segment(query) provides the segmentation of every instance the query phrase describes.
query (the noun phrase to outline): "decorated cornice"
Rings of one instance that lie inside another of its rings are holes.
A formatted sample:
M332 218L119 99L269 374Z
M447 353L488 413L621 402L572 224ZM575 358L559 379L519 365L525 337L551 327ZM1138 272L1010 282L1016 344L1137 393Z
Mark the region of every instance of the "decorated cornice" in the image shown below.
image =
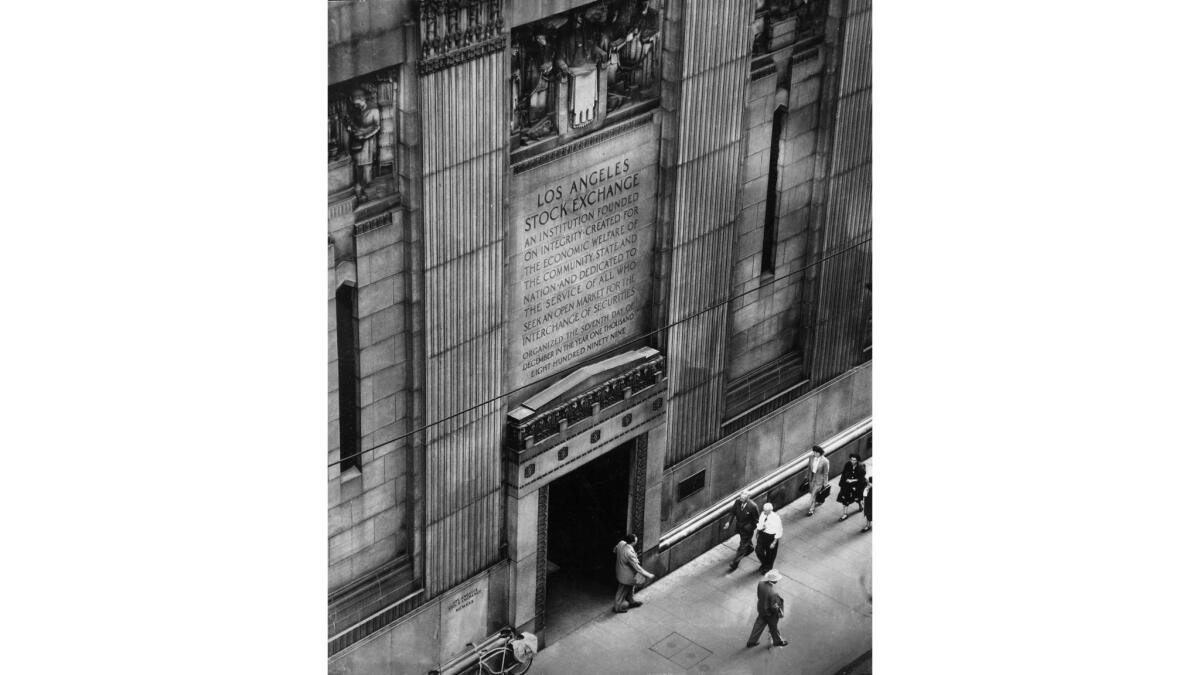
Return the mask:
M553 408L540 412L520 421L509 416L506 436L509 447L519 450L532 446L563 431L577 423L658 383L665 377L665 357L659 354L653 358L632 368Z
M422 53L418 68L419 73L423 75L454 66L504 49L506 41L500 0L421 0L420 8L421 41Z
M354 234L357 236L388 225L392 223L392 212L389 211L382 214L359 223L356 223L354 227Z

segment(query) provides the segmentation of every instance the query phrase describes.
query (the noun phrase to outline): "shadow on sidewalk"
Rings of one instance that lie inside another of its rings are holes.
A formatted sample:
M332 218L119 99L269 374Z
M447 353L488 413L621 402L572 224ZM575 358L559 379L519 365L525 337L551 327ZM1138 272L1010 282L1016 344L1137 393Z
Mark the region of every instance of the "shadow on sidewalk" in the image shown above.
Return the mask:
M837 671L836 675L871 675L872 651L868 650L852 662Z

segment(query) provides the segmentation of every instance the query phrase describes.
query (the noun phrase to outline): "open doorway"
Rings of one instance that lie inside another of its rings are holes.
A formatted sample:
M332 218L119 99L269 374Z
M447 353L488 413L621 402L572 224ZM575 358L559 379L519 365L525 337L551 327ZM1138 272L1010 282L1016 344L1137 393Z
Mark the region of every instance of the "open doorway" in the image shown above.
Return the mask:
M611 608L616 589L613 548L627 531L629 514L630 461L636 441L630 441L587 463L549 484L547 526L546 622L545 629L546 645L555 642Z

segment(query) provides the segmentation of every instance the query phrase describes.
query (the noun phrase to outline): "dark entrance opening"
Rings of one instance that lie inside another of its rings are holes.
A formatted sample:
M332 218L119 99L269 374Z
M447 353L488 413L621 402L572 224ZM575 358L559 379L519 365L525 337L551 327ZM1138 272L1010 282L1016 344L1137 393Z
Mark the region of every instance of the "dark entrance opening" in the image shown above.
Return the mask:
M549 484L547 528L546 622L545 635L547 644L555 642L611 608L616 590L613 549L626 532L629 508L630 463L635 441L629 441Z

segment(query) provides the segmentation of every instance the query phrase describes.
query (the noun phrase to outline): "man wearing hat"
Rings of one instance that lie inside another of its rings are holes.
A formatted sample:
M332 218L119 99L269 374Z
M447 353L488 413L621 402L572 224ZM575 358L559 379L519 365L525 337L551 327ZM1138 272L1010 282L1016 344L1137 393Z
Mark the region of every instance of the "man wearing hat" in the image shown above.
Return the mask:
M784 601L774 587L781 579L781 574L776 570L770 570L757 587L757 616L746 646L751 647L758 645L761 634L765 628L769 628L773 646L782 647L789 645L787 641L781 638L778 628L778 622L784 613Z

